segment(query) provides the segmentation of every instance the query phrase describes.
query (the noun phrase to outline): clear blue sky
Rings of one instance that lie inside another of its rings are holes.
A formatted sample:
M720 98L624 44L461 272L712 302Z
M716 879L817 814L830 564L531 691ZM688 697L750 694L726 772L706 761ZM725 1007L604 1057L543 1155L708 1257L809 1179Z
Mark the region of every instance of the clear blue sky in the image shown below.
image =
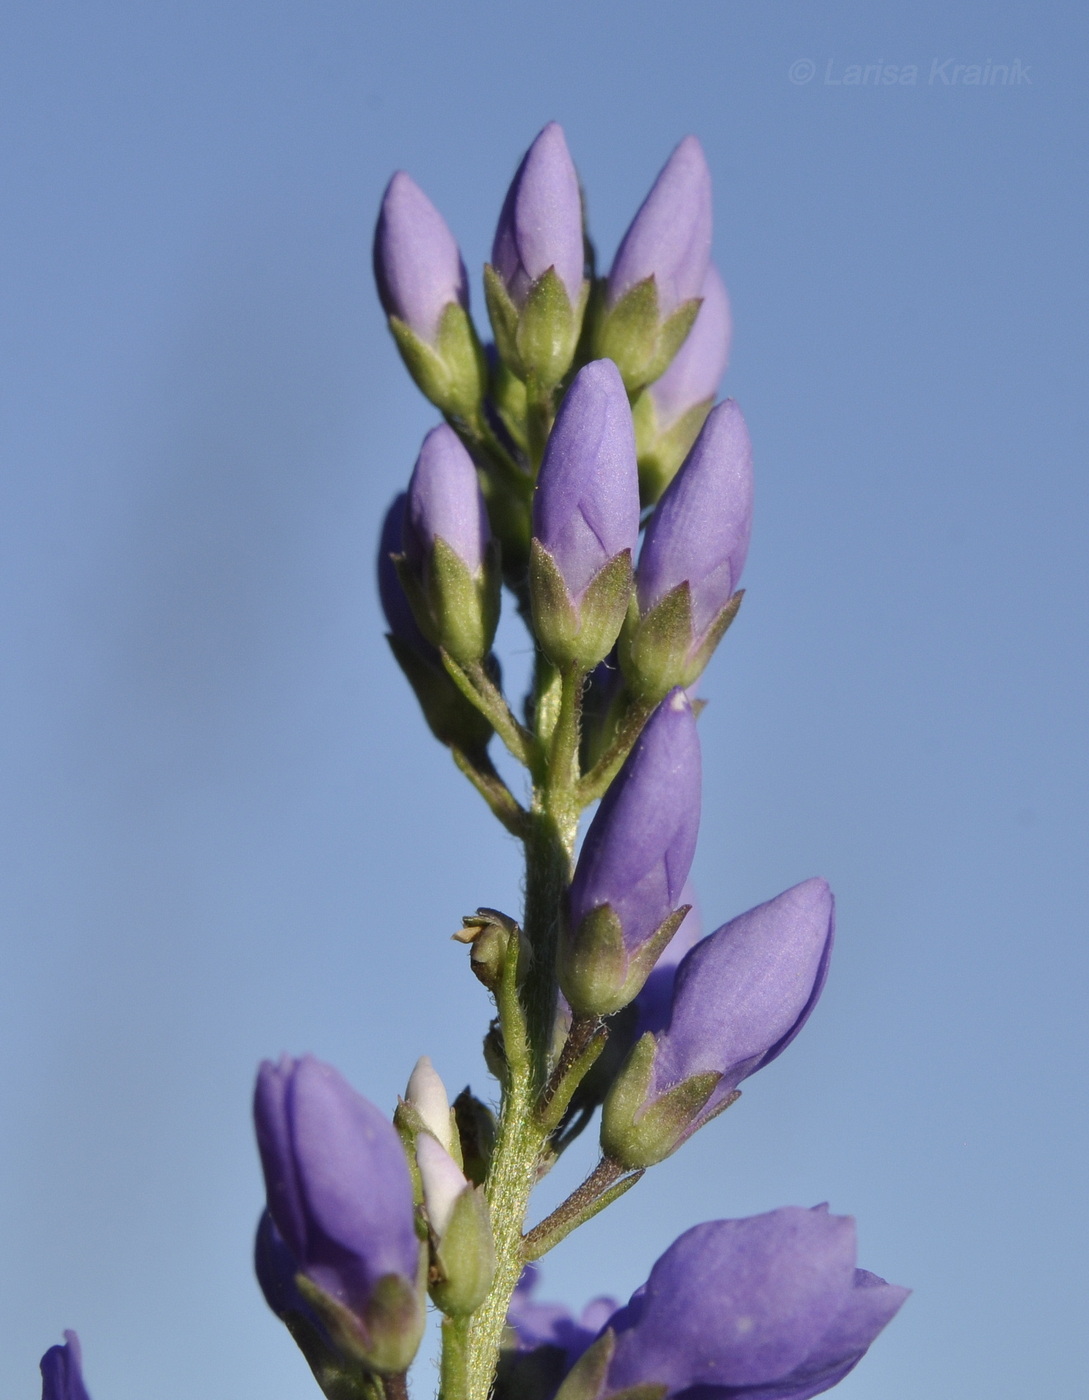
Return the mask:
M247 1107L259 1057L312 1049L389 1107L419 1053L429 1052L452 1088L487 1085L478 1054L487 1002L448 936L467 909L518 904L517 853L424 730L383 643L371 572L378 522L435 417L406 380L369 280L370 228L388 174L406 167L444 212L476 274L517 158L547 119L564 123L604 260L678 137L698 132L715 178L715 254L733 296L737 341L725 389L742 402L755 442L757 514L743 613L706 679L704 820L695 876L709 927L813 873L829 877L839 897L840 939L826 996L804 1034L731 1111L546 1263L544 1293L572 1301L633 1288L674 1235L696 1221L818 1201L859 1217L863 1264L917 1292L840 1394L844 1400L1013 1400L1089 1390L1086 1354L1086 585L1088 19L1083 5L927 1L885 12L864 0L678 0L616 4L136 3L8 0L0 26L0 371L3 870L0 999L0 1394L35 1397L37 1358L66 1325L80 1330L94 1400L301 1400L318 1392L250 1278L249 1243L262 1196ZM966 85L969 66L989 63L1007 82ZM525 660L515 628L502 633L514 673Z

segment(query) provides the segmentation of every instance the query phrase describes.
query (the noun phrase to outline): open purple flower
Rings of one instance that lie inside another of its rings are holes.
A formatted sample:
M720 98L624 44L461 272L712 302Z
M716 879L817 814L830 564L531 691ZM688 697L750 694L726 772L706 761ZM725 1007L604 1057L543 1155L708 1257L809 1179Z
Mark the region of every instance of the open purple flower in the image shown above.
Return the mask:
M708 1222L685 1232L657 1261L645 1286L610 1320L617 1339L600 1396L605 1398L636 1385L663 1385L667 1397L691 1391L700 1400L807 1400L837 1384L855 1366L910 1292L857 1268L855 1227L852 1218L830 1215L824 1206L808 1210L791 1206L746 1219Z
M655 1035L646 1035L637 1043L605 1102L602 1127L603 1149L628 1166L647 1166L666 1157L729 1102L737 1085L779 1056L803 1028L818 1000L826 980L834 934L834 900L826 881L812 878L736 918L694 946L677 970L668 1025Z
M664 319L685 302L700 296L710 256L712 229L711 178L699 139L691 135L684 138L670 156L624 236L608 276L607 299L612 306L633 287L651 276L655 279L660 314Z
M42 1379L42 1400L91 1400L83 1381L81 1365L81 1351L77 1333L68 1329L64 1334L65 1344L52 1346L43 1356L40 1363Z
M630 594L630 563L639 533L639 497L633 426L626 393L615 365L604 359L587 364L576 376L565 397L546 448L533 501L533 562L531 568L535 627L548 654L560 665L576 660L587 670L607 654L619 631Z
M561 958L561 985L575 1012L588 1015L608 1015L630 1002L643 983L663 945L679 924L676 912L692 861L699 827L701 767L695 716L684 692L676 689L658 706L614 782L610 786L589 829L578 860L570 892L568 926Z
M401 321L424 342L434 344L443 312L451 302L469 308L468 280L458 246L443 217L412 178L404 172L397 172L391 179L383 197L374 239L374 270L380 300L387 314Z
M553 267L572 304L578 303L582 288L584 261L582 211L578 177L560 124L551 121L538 135L524 157L505 198L494 239L491 260L515 306L522 307L533 284Z
M414 1226L412 1185L400 1140L391 1123L332 1068L309 1056L262 1063L255 1092L254 1113L271 1221L299 1267L296 1284L333 1339L357 1362L379 1371L405 1370L415 1352L424 1320L418 1280L421 1253Z

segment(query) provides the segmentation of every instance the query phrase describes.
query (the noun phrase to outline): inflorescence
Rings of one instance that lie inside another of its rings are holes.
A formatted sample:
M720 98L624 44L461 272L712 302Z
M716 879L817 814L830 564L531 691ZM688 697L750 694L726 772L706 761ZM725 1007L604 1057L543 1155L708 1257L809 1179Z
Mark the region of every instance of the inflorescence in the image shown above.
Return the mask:
M502 207L483 287L495 343L483 345L471 320L466 269L446 221L406 173L395 174L382 200L373 249L378 294L408 371L445 420L426 435L406 490L390 506L381 534L377 579L391 647L430 728L506 829L525 846L525 900L521 920L485 906L462 922L471 970L495 998L483 1055L498 1086L498 1111L466 1089L451 1103L429 1057L419 1059L391 1121L329 1066L310 1056L261 1065L253 1108L268 1202L257 1231L256 1272L269 1307L287 1324L328 1400L403 1400L430 1299L442 1315L441 1400L807 1400L841 1381L900 1307L908 1292L856 1267L854 1222L816 1206L698 1224L672 1243L625 1305L598 1298L579 1315L535 1300L536 1262L739 1098L739 1085L787 1049L813 1011L826 979L834 934L834 898L823 879L808 879L702 936L687 886L700 820L701 759L693 688L738 611L753 516L749 433L736 402L714 403L732 338L728 295L711 257L712 185L700 142L690 135L674 150L625 234L608 275L597 275L578 177L560 126L550 123L523 158ZM550 1216L526 1229L531 1189L600 1110L601 1161ZM493 646L504 587L535 643L532 685L518 713L507 700ZM88 1400L74 1333L42 1358L43 1400ZM495 738L525 771L524 792L515 792L488 755ZM581 812L601 800L579 851L574 851Z

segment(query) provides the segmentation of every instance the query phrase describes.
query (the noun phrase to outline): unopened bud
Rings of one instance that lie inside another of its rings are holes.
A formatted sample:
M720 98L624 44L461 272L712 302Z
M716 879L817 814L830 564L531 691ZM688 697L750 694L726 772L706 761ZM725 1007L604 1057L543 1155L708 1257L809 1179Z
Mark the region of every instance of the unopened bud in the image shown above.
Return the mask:
M476 1310L487 1294L495 1268L495 1250L489 1211L483 1191L468 1182L448 1152L426 1132L417 1138L416 1153L423 1188L424 1204L432 1236L431 1297L442 1310L451 1316L465 1316Z

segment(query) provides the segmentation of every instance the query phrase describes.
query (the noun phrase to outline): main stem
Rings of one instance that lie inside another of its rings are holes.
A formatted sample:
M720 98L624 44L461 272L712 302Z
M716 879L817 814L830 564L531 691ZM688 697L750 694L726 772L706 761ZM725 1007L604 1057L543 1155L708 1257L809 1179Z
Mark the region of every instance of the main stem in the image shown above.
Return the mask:
M492 1220L497 1266L489 1296L469 1322L465 1359L467 1400L487 1400L494 1380L508 1308L524 1264L522 1234L529 1201L548 1134L537 1110L550 1072L557 997L556 964L562 903L569 881L578 817L573 754L577 753L578 703L582 677L565 677L554 735L553 754L544 783L536 787L525 840L526 894L523 928L530 951L530 962L521 995L526 1017L526 1056L507 1053L509 1071L486 1188Z

